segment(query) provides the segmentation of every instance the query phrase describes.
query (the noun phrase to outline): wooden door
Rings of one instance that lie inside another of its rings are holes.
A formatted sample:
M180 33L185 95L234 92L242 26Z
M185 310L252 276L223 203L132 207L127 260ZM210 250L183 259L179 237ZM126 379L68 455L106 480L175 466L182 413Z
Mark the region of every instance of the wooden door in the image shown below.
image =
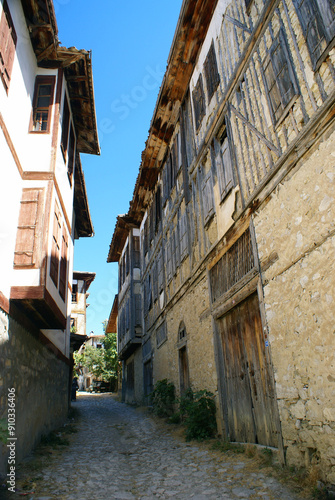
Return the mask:
M188 364L187 351L186 346L185 346L180 349L179 350L179 360L180 382L180 392L182 396L189 387L190 386L189 379L189 373Z
M223 354L223 370L225 378L224 385L225 389L223 397L224 412L226 410L229 440L233 441L255 443L278 447L278 434L276 428L275 410L276 404L272 379L269 365L266 359L265 344L263 339L261 319L257 294L253 294L224 316L218 320L219 333Z

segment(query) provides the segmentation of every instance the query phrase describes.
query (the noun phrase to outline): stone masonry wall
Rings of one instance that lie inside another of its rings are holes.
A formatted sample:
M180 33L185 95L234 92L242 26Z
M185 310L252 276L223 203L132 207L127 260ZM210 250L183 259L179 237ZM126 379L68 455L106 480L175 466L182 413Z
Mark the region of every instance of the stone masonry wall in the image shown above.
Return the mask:
M7 405L8 389L15 388L15 435L17 439L15 451L16 455L15 459L16 463L22 460L38 442L41 436L62 425L67 417L68 407L69 366L59 359L55 355L15 321L9 317L0 310L0 419L7 422ZM1 443L0 462L0 475L5 475L7 467L7 447Z
M255 215L255 227L260 259L264 260L273 252L278 253L278 259L263 275L266 312L284 445L288 464L319 468L320 478L331 484L335 484L335 353L334 349L335 333L334 317L335 305L335 203L335 132L328 134L307 157L301 159L295 170L276 190L268 204Z
M155 351L154 374L154 382L166 378L174 383L178 396L180 387L179 358L178 333L181 322L186 326L186 342L188 361L190 384L195 391L205 389L217 395L217 379L214 354L213 333L211 317L209 313L209 297L207 279L205 273L202 278L190 287L177 303L167 312L167 341Z

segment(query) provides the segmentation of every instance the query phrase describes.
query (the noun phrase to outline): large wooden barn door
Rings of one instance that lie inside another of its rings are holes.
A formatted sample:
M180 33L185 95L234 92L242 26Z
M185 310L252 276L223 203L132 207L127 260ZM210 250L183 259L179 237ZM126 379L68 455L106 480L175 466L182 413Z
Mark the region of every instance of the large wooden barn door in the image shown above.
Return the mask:
M223 404L227 413L228 432L230 441L256 443L269 446L278 447L278 436L275 424L275 406L273 384L265 353L265 346L262 333L262 327L257 292L241 303L218 320L218 324L223 354L225 381L225 393L223 397Z

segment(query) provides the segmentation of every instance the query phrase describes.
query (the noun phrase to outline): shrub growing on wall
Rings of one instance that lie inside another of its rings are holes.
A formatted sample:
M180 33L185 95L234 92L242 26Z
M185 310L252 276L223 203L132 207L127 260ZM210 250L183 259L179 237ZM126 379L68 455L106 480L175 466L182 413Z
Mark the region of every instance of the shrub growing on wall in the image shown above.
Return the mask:
M216 407L213 394L206 390L201 390L193 393L192 389L188 389L184 395L180 400L180 413L186 427L186 440L190 440L194 439L199 440L209 438L215 435L217 429L216 418Z
M168 381L167 379L163 379L156 383L152 395L152 401L153 411L157 416L162 417L170 417L174 413L175 395L175 388L173 383Z

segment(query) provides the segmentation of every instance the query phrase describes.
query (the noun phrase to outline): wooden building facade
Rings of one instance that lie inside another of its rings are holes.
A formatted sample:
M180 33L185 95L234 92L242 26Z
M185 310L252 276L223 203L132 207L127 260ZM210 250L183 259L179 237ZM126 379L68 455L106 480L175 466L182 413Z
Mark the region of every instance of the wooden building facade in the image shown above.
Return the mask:
M120 263L127 239L134 227L140 229L142 316L142 398L147 397L156 381L166 378L174 382L180 394L188 387L211 390L217 397L219 430L230 440L277 447L288 464L315 467L324 481L335 483L335 440L333 331L335 280L331 270L334 263L334 105L335 93L334 6L331 0L254 0L210 1L184 0L180 15L128 213L117 221L107 261Z

